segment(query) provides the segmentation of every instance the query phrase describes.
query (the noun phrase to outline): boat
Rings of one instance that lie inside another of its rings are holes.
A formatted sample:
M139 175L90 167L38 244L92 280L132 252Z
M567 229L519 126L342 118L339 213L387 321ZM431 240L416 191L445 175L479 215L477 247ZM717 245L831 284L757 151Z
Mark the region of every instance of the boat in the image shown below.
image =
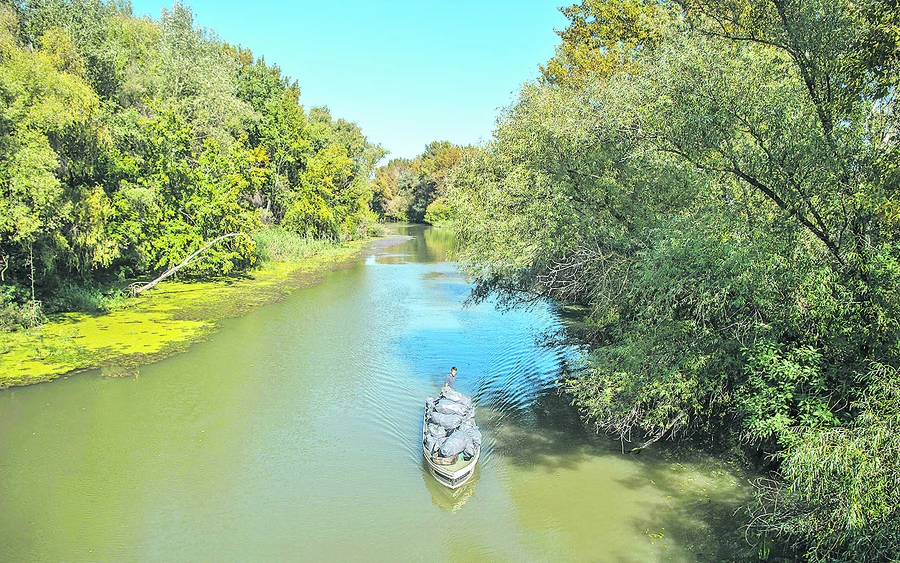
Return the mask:
M423 418L422 450L425 460L431 474L438 482L451 489L456 489L467 483L473 477L480 455L481 445L476 445L475 454L469 459L464 459L463 453L457 456L445 457L430 453L425 445L425 440L428 429L427 408Z

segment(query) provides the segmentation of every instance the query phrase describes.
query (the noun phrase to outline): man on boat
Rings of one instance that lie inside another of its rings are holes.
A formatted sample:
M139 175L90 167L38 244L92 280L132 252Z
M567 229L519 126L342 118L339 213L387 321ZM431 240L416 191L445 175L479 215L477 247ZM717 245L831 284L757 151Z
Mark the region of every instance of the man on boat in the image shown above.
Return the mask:
M457 368L455 367L451 367L449 375L446 376L444 384L445 389L447 387L455 391L456 377Z

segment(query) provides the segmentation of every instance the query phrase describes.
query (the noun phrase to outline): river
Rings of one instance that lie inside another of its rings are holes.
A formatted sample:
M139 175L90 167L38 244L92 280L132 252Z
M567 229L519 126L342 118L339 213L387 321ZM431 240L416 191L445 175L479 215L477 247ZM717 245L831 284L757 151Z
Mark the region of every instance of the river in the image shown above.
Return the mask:
M221 329L186 352L114 379L96 370L45 384L0 391L0 562L497 561L687 562L731 559L742 544L740 507L748 495L747 476L728 463L663 444L638 455L622 455L619 442L595 435L557 392L555 382L578 350L538 345L541 335L560 327L560 318L549 305L501 313L490 302L466 307L467 282L448 258L454 240L450 231L420 227L403 227L413 238L325 276L324 282L224 323ZM485 446L473 481L457 491L445 490L424 468L419 444L424 397L435 394L451 364L458 367L458 390L474 396Z

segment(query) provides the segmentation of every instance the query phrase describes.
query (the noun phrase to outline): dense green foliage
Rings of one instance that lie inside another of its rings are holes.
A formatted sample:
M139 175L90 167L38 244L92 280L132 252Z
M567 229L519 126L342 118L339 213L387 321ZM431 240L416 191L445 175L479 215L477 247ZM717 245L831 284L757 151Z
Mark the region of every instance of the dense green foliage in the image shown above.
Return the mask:
M775 457L780 469L775 480L762 486L753 529L784 536L811 561L893 561L900 552L897 422L900 319L900 222L900 132L896 102L900 52L900 8L895 1L704 0L678 2L587 0L564 11L571 22L540 83L524 86L519 101L502 116L491 144L466 156L449 177L449 196L461 242L461 261L474 278L476 297L496 295L511 306L545 298L586 306L591 353L580 375L567 383L575 401L601 427L648 444L661 438L702 434L736 440Z
M224 274L250 266L255 260L253 233L270 224L310 238L338 240L364 236L377 218L369 209L372 193L368 178L384 151L367 141L355 124L331 116L326 108L303 109L298 85L248 50L226 44L209 31L195 26L190 10L180 3L163 12L159 22L131 16L129 4L100 0L39 0L0 4L0 260L0 325L34 322L38 302L50 309L78 307L66 295L116 280L155 273L176 264L206 241L231 231L247 234L217 244L185 272L189 275Z
M393 159L375 170L373 208L387 219L397 221L426 222L432 224L448 223L451 218L451 208L446 202L447 178L450 171L461 159L465 149L446 141L429 143L422 154L412 159Z
M875 374L872 383L855 407L858 414L852 422L844 426L811 429L799 428L796 445L785 458L781 472L790 487L777 482L760 482L760 501L753 524L766 531L808 538L811 560L841 559L855 561L891 561L897 559L900 542L900 517L897 513L897 491L900 486L900 434L896 431L900 423L900 389L897 385L898 373L886 366L873 366Z

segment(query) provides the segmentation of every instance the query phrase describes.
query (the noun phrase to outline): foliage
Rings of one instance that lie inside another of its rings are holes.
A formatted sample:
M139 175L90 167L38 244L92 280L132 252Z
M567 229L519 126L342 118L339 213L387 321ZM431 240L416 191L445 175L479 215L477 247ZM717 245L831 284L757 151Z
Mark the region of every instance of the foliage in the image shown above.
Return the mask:
M48 312L68 311L79 311L92 313L97 312L107 312L123 305L125 294L118 285L113 283L111 287L87 286L80 284L62 283L51 298L47 300L46 305Z
M342 240L367 236L375 219L368 206L373 194L368 177L385 151L369 142L354 123L332 118L326 107L304 111L298 84L246 49L225 44L212 31L198 27L189 8L179 2L162 11L159 22L133 16L128 2L96 0L37 0L0 6L0 159L0 258L2 287L29 287L26 293L8 291L11 312L33 296L49 310L97 307L94 288L125 278L148 276L174 265L208 241L228 232L251 233L271 223L305 236ZM217 245L178 275L197 277L226 274L251 267L257 258L254 237L234 237Z
M466 149L445 141L428 143L422 154L411 160L395 159L376 169L374 183L374 195L372 208L386 218L393 220L431 223L446 221L450 216L451 212L446 202L447 180L449 173L460 161ZM434 214L428 215L429 206L437 201L441 202L433 210Z
M583 0L580 4L559 8L570 22L564 30L555 32L561 37L561 42L556 48L556 55L541 69L543 79L550 84L577 81L591 76L606 75L631 70L642 49L652 47L660 40L661 34L658 21L664 8L661 3L642 0Z
M424 222L434 225L445 225L450 223L453 216L452 209L448 204L446 198L438 198L433 201L427 206L424 218Z
M795 430L795 445L785 452L781 473L788 486L768 481L758 482L759 502L753 523L757 531L811 540L807 548L810 561L896 561L900 535L900 438L896 430L900 422L900 374L889 366L875 365L871 373L871 386L855 406L859 413L853 423L841 428L813 429L804 426Z
M34 325L37 320L36 315L40 315L41 311L35 310L33 303L26 303L26 292L20 288L8 285L4 285L0 287L0 331L7 332L28 328Z
M676 4L611 1L582 3L563 10L571 22L540 83L524 85L516 104L501 114L492 142L464 156L447 178L447 195L460 241L460 260L473 279L475 299L495 295L509 307L549 298L586 307L589 351L578 376L565 382L574 400L599 427L647 445L662 438L706 434L733 436L782 462L782 479L775 480L775 495L763 499L795 512L778 512L771 503L758 517L772 533L785 534L810 558L888 560L900 547L884 525L896 525L895 513L884 512L896 499L854 500L848 509L873 516L841 524L842 512L826 518L828 500L855 495L848 468L897 466L890 446L859 448L837 445L862 424L870 436L888 436L894 421L863 414L875 404L895 404L896 398L872 392L871 364L898 368L900 254L896 199L900 150L896 109L898 42L896 11L879 2L686 1ZM875 491L896 491L894 472L873 470L867 477ZM817 462L839 467L826 483L809 486ZM861 551L868 540L880 547Z

